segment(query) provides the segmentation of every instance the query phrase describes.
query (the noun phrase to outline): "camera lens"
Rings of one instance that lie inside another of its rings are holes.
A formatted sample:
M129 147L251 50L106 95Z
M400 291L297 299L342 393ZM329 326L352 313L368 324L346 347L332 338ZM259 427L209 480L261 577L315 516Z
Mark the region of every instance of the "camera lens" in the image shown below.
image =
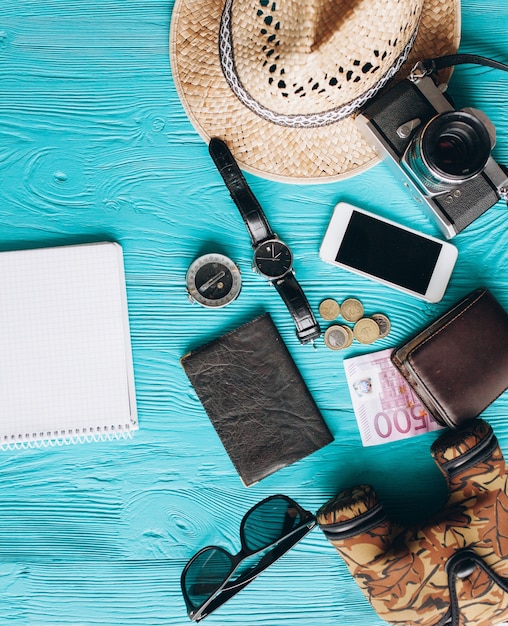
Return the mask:
M454 111L435 116L423 130L420 138L421 146L421 157L426 165L438 178L453 181L465 180L474 176L483 170L490 155L491 145L489 134L483 122L472 114L462 111Z

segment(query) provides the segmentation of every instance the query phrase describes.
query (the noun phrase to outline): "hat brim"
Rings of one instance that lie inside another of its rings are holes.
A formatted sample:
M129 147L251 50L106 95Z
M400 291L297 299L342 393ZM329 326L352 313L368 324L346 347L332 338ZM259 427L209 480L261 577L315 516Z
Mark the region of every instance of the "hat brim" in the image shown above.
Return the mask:
M269 122L255 114L237 98L223 76L218 53L218 35L223 3L215 0L200 3L193 0L176 0L171 18L170 41L170 55L173 77L182 104L194 128L207 143L213 137L224 138L242 169L258 176L284 182L303 183L331 182L359 174L376 164L380 159L359 133L354 120L350 117L329 125L313 128L289 128ZM398 77L406 76L415 63L421 60L456 53L460 40L460 0L425 0L420 24L414 46Z

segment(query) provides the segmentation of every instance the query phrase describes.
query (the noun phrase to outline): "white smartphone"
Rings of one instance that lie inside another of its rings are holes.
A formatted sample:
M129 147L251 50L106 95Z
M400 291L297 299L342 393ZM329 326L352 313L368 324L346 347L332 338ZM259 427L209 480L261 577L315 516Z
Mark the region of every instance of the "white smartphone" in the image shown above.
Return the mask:
M320 249L319 256L324 261L393 287L407 293L430 302L437 302L443 297L458 255L457 248L449 243L421 233L341 201L335 208Z

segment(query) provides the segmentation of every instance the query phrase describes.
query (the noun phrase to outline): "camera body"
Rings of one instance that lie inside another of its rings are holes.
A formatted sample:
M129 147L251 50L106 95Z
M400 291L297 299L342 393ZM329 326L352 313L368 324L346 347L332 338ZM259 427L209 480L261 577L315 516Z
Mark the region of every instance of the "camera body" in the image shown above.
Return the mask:
M358 127L369 144L394 167L395 173L402 176L404 186L413 191L413 197L427 212L448 240L459 233L502 198L508 196L508 173L491 157L491 150L495 144L495 127L482 112L472 109L456 110L431 77L423 76L403 80L366 106L356 120Z

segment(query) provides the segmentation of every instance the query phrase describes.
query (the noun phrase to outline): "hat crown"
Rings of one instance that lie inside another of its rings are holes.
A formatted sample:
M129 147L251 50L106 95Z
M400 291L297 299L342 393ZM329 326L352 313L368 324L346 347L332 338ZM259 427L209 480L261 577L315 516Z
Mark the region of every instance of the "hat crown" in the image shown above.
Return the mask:
M341 24L351 12L351 4L342 0L323 0L319 2L303 2L300 7L300 11L292 11L284 17L286 31L294 35L286 41L287 48L293 48L293 53L307 55L317 51L328 41L334 32L340 30Z
M386 74L397 69L406 57L417 30L424 0L281 0L227 0L223 15L222 41L229 39L230 50L221 45L222 60L225 76L237 95L243 100L249 99L276 115L297 116L328 112L350 104L377 85L382 86ZM344 114L352 114L348 107Z
M460 0L175 0L171 22L170 47L171 65L176 88L189 119L205 142L216 136L226 140L241 168L260 176L291 182L328 182L356 174L375 164L379 158L360 133L352 115L393 75L396 80L405 78L414 64L420 60L456 53L460 39ZM397 73L397 65L410 47L411 51ZM447 82L451 72L440 73L439 81Z

